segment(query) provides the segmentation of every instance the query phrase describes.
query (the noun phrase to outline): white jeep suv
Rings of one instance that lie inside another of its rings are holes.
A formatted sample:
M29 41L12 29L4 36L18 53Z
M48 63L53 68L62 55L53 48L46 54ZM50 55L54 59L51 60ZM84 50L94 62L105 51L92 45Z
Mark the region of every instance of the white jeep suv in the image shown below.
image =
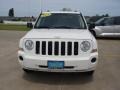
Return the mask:
M98 51L96 39L94 37L90 32L88 29L88 27L84 18L81 13L77 12L44 12L42 13L41 13L34 26L33 29L28 32L20 41L18 55L18 59L22 67L25 72L36 71L55 72L88 72L92 75L94 71L98 61Z

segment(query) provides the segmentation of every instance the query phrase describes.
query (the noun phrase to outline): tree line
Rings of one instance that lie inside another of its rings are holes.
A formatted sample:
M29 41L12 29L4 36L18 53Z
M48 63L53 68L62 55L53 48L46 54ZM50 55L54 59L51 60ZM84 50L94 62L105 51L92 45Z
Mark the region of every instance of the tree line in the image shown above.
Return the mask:
M101 18L105 17L109 17L111 15L107 14L105 14L101 15L97 14L94 16L85 16L86 20L89 22L95 22ZM10 8L8 14L9 17L14 17L15 15L14 8ZM70 8L62 8L61 11L72 11L72 9ZM48 11L50 11L49 9ZM33 17L33 16L32 15L32 17Z

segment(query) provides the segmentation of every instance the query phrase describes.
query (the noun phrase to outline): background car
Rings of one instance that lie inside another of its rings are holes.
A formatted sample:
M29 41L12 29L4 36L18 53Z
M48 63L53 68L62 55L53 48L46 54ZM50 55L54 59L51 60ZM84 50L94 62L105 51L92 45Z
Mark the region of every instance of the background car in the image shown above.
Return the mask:
M101 19L96 22L95 23L96 26L95 29L93 29L94 36L97 37L120 37L120 16L117 16L113 17L105 17Z

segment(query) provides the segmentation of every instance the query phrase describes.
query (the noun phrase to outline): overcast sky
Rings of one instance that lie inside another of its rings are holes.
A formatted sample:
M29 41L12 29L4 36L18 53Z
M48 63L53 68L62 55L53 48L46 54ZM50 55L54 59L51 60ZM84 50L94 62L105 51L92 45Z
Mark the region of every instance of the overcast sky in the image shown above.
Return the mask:
M50 10L54 11L53 10L57 11L60 10L65 7L67 8L71 8L72 10L76 10L80 11L85 15L91 15L89 16L98 14L102 15L100 14L105 14L107 13L111 15L112 16L116 15L120 15L120 0L42 0L42 3L43 11ZM15 12L15 16L35 16L39 15L39 14L41 10L41 0L0 0L0 16L6 16L8 15L8 11L10 8L14 8Z

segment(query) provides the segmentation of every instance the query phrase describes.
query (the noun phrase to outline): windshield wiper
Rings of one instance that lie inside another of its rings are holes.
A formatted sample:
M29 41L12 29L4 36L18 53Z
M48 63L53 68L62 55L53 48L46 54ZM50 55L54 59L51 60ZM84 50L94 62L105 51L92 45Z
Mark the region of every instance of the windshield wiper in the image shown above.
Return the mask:
M65 29L82 29L78 27L76 27L64 26L41 26L39 27L34 27L39 29L40 28L41 28L54 29L62 29L60 28Z
M81 29L79 27L75 27L65 26L56 26L54 27L50 27L53 28L60 28L71 29Z
M55 26L50 28L63 28L68 29L72 29L74 27L64 26Z
M45 28L49 29L51 27L47 26L41 26L39 27L34 27L37 28Z

